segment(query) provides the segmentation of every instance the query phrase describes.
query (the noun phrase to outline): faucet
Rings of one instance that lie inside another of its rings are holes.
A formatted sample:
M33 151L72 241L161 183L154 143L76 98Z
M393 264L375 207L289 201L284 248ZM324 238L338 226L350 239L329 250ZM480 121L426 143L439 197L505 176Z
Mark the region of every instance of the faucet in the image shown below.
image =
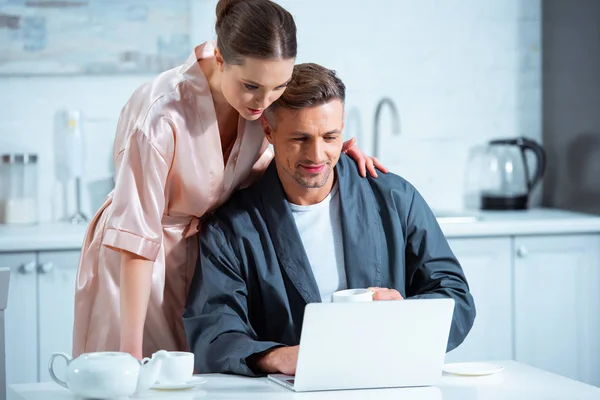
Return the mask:
M357 108L351 108L346 115L345 130L346 134L350 129L350 128L355 129L354 136L358 145L362 147L362 124L360 114Z
M382 109L387 104L392 112L392 118L393 116L392 124L393 122L392 134L396 135L400 135L400 124L399 115L396 107L394 101L387 97L383 97L377 104L374 118L373 139L373 146L372 150L373 154L373 157L378 157L379 147L379 122Z

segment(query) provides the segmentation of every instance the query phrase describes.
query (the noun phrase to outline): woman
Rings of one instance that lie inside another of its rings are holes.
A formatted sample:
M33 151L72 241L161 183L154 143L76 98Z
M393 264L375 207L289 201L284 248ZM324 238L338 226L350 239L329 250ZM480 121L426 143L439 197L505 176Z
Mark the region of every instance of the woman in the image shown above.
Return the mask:
M154 80L138 88L124 107L119 120L114 148L115 187L90 224L84 243L77 279L75 313L73 356L92 351L125 351L140 359L160 349L187 350L182 318L189 283L193 275L198 249L197 236L199 218L221 204L238 188L248 185L267 167L272 156L258 121L266 108L281 95L291 77L296 54L296 28L292 16L280 6L268 0L220 0L217 5L217 46L210 42L198 46L183 66L162 73ZM374 176L373 160L364 158L351 142L344 147L364 171L366 165Z

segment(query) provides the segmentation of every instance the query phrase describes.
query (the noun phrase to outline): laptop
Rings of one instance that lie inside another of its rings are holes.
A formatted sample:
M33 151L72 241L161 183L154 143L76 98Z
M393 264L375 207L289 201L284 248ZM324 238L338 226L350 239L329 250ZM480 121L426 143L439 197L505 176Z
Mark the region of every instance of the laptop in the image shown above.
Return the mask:
M297 392L313 391L426 386L438 385L441 379L454 308L454 300L450 298L434 299L409 299L398 301L386 301L343 303L311 303L306 306L301 336L296 375L272 374L267 376L271 381Z

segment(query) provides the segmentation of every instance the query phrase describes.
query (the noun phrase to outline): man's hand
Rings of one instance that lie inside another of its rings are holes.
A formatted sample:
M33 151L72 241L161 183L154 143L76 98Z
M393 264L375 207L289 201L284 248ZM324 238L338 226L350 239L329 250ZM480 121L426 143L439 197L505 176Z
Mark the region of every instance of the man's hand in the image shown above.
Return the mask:
M287 347L278 347L258 356L254 361L254 365L262 372L269 374L278 373L289 375L295 375L298 357L299 346L291 346Z
M374 301L397 300L403 300L403 298L397 290L393 289L384 288L376 287L369 287L368 289L374 292L373 299Z

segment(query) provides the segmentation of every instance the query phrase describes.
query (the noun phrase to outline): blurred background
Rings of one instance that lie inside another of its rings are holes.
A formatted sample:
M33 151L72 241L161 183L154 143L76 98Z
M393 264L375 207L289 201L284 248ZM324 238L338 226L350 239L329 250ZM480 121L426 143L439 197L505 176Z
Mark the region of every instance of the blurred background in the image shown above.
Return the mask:
M544 145L548 158L546 173L532 194L532 204L600 212L599 70L600 66L598 7L596 0L558 1L520 0L497 1L440 1L352 0L342 1L284 0L280 1L294 16L298 25L299 62L317 62L338 71L348 88L348 117L345 137L355 137L364 152L378 156L387 167L411 180L435 209L468 209L468 194L473 188L472 151L492 139L528 137ZM37 157L36 207L40 221L57 221L77 212L74 178L80 175L81 210L89 216L99 207L113 183L112 146L119 112L135 88L163 70L182 63L195 45L214 38L214 0L133 0L127 1L93 0L48 1L2 0L0 6L0 153L34 153ZM77 124L82 140L70 143L67 111L79 111ZM380 108L379 124L374 124L378 104Z
M298 28L299 62L316 62L338 71L348 88L346 137L356 137L361 149L380 158L384 164L413 182L434 208L463 209L470 150L495 138L524 136L542 142L543 136L542 2L534 0L460 1L334 0L284 0L279 2L294 15ZM92 0L51 1L1 0L0 5L0 147L2 153L34 152L38 157L38 203L40 221L56 221L76 212L76 198L68 166L81 164L81 206L86 215L93 214L112 185L112 145L119 112L133 91L160 71L183 62L197 44L214 38L215 0L128 1ZM578 36L556 43L556 51L580 51L588 56L586 62L573 62L576 54L568 54L574 69L567 71L582 80L581 88L590 86L580 74L586 67L590 74L598 70L598 57L593 61ZM565 146L565 136L581 134L580 129L595 130L577 118L577 125L566 121L570 117L563 111L561 116L551 115L552 130L561 130L547 136ZM79 110L83 142L70 153L64 142L64 110ZM375 109L382 98L390 98L397 111L397 131L390 105L382 106L377 148L373 148ZM559 102L567 93L552 93L553 110L564 108ZM582 113L579 103L588 105L577 89L576 102L568 104ZM565 15L552 24L555 31L568 22ZM545 202L565 201L549 192ZM561 91L560 85L550 81L553 91ZM548 59L566 62L560 54ZM552 72L561 74L559 63ZM571 40L576 40L579 46L570 46ZM84 156L76 161L79 150ZM557 9L556 16L565 14Z

